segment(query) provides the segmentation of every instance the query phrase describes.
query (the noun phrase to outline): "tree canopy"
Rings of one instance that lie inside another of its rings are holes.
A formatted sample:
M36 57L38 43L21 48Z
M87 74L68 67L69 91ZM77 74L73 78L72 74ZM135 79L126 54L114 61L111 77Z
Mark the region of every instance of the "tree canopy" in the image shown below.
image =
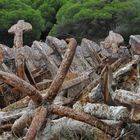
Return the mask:
M127 38L131 34L140 34L140 9L139 11L140 1L138 0L80 0L13 0L0 0L0 24L1 22L0 31L0 43L8 44L12 44L12 40L13 36L8 34L7 32L11 25L15 24L18 20L22 19L29 22L33 25L33 31L29 33L24 36L24 40L25 44L31 44L32 41L36 39L44 39L48 33L51 35L58 37L62 37L73 36L80 40L81 38L85 37L91 39L96 39L104 38L108 34L109 30L113 30L122 34Z
M63 5L56 15L57 19L57 22L52 29L50 33L52 35L60 37L66 35L71 35L76 37L80 39L83 37L87 37L91 39L96 38L100 38L104 37L108 34L109 30L115 30L121 33L123 33L123 26L127 26L124 35L133 33L127 29L131 28L135 24L133 20L133 18L134 14L130 15L128 13L134 11L138 11L138 7L137 9L134 0L133 2L128 0L111 0L113 1L105 0L85 0L77 1L76 3L72 0L71 2L67 2L67 4ZM139 13L135 12L135 15L138 19L139 15ZM129 23L127 24L128 20L130 20L130 18L133 23L133 24ZM123 16L126 12L128 16L128 17ZM139 28L140 27L137 23L137 28ZM140 4L140 2L136 2Z

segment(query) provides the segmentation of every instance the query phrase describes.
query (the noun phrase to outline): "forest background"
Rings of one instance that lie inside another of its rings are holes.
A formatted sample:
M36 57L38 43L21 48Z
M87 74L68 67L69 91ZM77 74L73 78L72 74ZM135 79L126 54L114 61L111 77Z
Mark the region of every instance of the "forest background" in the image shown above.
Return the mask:
M70 36L75 37L79 42L83 38L87 38L93 40L99 40L107 36L108 32L112 30L123 35L127 42L131 34L140 34L140 0L0 0L0 43L5 44L12 47L13 35L8 34L8 29L19 20L22 19L29 22L33 25L33 30L29 33L24 36L24 43L30 45L31 45L33 40L45 40L47 35L51 35L60 38L65 38Z

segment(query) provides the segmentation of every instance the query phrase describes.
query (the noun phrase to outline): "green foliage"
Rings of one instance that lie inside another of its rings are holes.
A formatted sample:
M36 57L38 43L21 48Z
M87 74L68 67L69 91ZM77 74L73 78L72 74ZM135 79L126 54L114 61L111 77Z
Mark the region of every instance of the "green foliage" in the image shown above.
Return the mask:
M136 31L140 32L139 28L140 16L139 11L136 5L140 2L137 0L132 0L134 1L128 0L111 0L113 1L105 0L77 0L77 3L75 0L71 0L61 7L61 8L58 12L56 18L57 16L57 22L54 26L50 32L50 35L58 36L59 37L70 35L75 36L75 37L80 39L84 37L91 38L89 39L98 38L102 38L106 36L108 34L109 30L116 30L121 33L125 32L124 33L124 35L132 33L132 30L133 30L134 34ZM136 22L138 26L134 29L132 29L132 24L133 25L136 24ZM135 12L131 16L129 13L133 12L131 11ZM136 18L135 23L133 20L135 16ZM124 15L127 13L128 17ZM129 25L127 24L129 21ZM124 26L126 26L125 28L124 30ZM130 30L128 29L131 28Z
M109 30L114 30L122 34L127 38L131 34L140 34L140 9L139 11L140 4L140 0L0 0L0 24L1 22L0 31L0 43L12 44L13 40L13 36L9 35L7 32L11 25L15 24L18 20L23 19L28 22L30 22L33 26L33 31L25 35L24 40L24 44L30 44L33 40L38 39L44 39L48 33L57 37L62 37L73 36L80 40L84 37L91 39L95 39L104 38L108 34Z
M0 26L0 42L8 45L12 45L12 41L13 35L9 35L8 33L8 29L14 24L17 23L18 20L22 19L26 21L31 23L33 27L33 31L25 35L25 43L29 43L30 44L33 40L41 38L40 37L41 33L44 28L44 21L39 11L36 11L32 8L26 4L21 2L20 0L1 0L0 3Z
M50 0L52 1L49 0L45 2L41 5L40 6L39 8L38 8L42 15L42 16L46 22L45 23L47 29L48 27L49 31L52 27L55 22L56 24L56 16L57 12L62 5L63 4L62 0Z
M140 5L140 1L138 0L133 0L133 2L130 1L132 0L128 0L133 4L132 6L129 10L125 10L121 13L119 14L118 19L118 23L116 29L116 31L120 33L128 40L130 35L135 34L140 34L140 8L139 10Z

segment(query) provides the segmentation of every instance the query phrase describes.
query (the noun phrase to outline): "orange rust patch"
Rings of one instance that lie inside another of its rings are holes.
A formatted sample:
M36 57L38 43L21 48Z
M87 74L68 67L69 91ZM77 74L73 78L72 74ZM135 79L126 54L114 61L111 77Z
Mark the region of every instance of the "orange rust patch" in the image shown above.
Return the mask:
M136 67L134 70L133 68L129 76L128 77L127 81L125 82L132 83L135 79L136 81L136 79L138 72Z
M78 74L76 73L68 72L65 78L65 81L71 80L78 77Z

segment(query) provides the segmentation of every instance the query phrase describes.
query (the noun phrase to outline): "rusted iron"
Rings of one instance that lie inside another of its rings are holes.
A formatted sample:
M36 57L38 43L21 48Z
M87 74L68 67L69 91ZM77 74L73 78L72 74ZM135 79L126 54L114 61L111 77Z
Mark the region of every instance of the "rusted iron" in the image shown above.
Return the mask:
M47 109L42 106L40 107L36 110L36 111L33 119L29 129L24 139L25 140L31 140L35 139L36 134L40 129L42 127L43 123L45 123L47 113Z
M129 43L131 46L132 53L138 55L140 54L140 35L131 35L130 38Z
M68 71L74 56L77 45L77 43L75 39L73 38L71 38L67 40L69 42L66 52L64 56L64 58L60 66L56 76L52 82L52 83L49 88L48 93L44 98L44 99L52 101L57 94L62 85L66 75Z
M42 126L48 118L48 113L59 115L59 116L71 118L85 123L88 125L94 126L93 133L100 139L106 138L111 139L115 137L121 137L122 133L123 125L110 125L106 122L99 119L102 116L109 114L109 116L105 116L106 119L118 120L120 121L127 122L127 117L129 121L139 121L139 111L140 97L137 91L139 91L139 65L140 61L138 57L135 57L128 53L129 49L125 46L121 46L124 40L122 36L112 31L109 32L109 36L99 45L94 42L87 39L82 40L81 46L77 46L77 41L73 38L67 39L68 45L66 42L53 37L47 37L46 43L37 41L34 42L31 48L27 46L23 47L23 31L31 30L32 26L22 20L10 28L9 33L15 33L14 44L14 48L8 49L4 45L3 49L0 45L0 61L2 69L0 72L1 87L0 88L2 93L3 85L4 83L11 87L13 92L18 90L25 94L24 98L15 103L8 106L1 111L9 111L13 110L12 107L17 106L14 110L24 107L29 103L28 108L25 112L19 113L12 117L16 120L12 126L12 132L16 134L23 133L24 127L30 127L25 137L25 140L30 140L35 139ZM139 36L131 36L130 39L131 51L135 54L140 54L140 45ZM16 61L16 72L17 76L12 73L15 73L4 64L6 59L10 60L12 59ZM81 104L82 111L75 110L75 102ZM121 108L109 106L112 105L120 105L126 106ZM60 104L73 107L73 109L68 107L60 106ZM6 128L11 129L11 126L2 126L2 128ZM70 93L78 93L75 95L69 97ZM62 99L64 103L59 103ZM103 102L108 104L104 106ZM126 61L127 65L123 65ZM29 102L30 98L33 101ZM94 104L98 102L101 104ZM10 52L10 56L7 52ZM114 114L113 111L117 111ZM129 114L131 110L131 116ZM117 115L121 115L116 118ZM97 110L102 110L101 112ZM38 91L43 90L45 91Z

